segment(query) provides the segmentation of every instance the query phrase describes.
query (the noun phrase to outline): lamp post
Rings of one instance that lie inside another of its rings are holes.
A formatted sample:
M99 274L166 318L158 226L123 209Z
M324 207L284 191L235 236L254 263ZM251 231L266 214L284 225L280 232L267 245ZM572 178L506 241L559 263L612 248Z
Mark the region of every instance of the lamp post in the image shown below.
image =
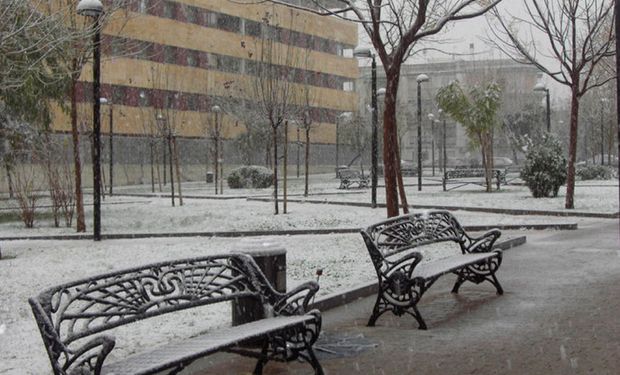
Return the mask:
M417 153L418 191L422 191L422 143L421 139L422 135L421 127L422 123L421 97L421 83L429 81L429 77L425 74L421 74L416 77L417 85L417 118L418 122L417 135Z
M111 197L113 194L113 105L112 101L104 97L100 98L101 104L109 104L109 185L110 183L109 189L109 193Z
M443 121L442 132L442 151L443 155L442 162L442 170L445 175L447 164L446 136L446 119L444 115L443 117L443 111L444 110L440 109L438 110L439 116Z
M93 18L93 23L92 27L93 31L93 207L94 216L93 229L93 238L96 242L101 240L101 173L100 160L101 154L100 131L100 38L100 18L104 11L101 1L97 0L80 0L77 6L77 14Z
M546 118L547 132L550 132L550 126L551 122L550 117L550 95L549 90L544 83L540 82L535 85L534 90L534 91L539 92L545 92L546 96Z
M377 96L377 69L375 55L369 48L362 48L354 50L353 55L359 58L369 58L372 60L371 67L371 97L372 121L371 170L371 208L377 208L377 195L378 173L378 129Z

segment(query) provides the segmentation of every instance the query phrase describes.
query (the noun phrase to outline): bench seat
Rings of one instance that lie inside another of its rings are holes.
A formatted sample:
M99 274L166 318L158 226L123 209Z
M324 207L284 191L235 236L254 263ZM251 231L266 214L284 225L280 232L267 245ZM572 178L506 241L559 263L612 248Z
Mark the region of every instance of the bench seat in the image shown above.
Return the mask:
M263 336L275 333L287 328L299 326L313 321L314 317L306 315L300 316L282 316L260 320L233 327L222 329L179 342L159 346L150 351L130 356L122 360L103 367L101 375L141 375L154 374L164 370L176 368L180 364L185 364L202 357L237 345L249 339Z
M451 273L466 266L480 263L482 260L497 257L498 253L492 252L494 253L461 254L435 260L431 262L421 263L415 268L412 274L413 278L419 277L428 280L433 279L446 274Z

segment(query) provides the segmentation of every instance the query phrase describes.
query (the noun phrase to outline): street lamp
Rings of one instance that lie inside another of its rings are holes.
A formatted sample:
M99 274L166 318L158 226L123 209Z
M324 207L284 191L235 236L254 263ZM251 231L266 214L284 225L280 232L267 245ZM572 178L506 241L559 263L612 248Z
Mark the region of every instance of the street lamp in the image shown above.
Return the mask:
M110 183L109 189L109 193L111 197L113 194L113 105L112 101L104 97L99 99L101 104L109 104L109 185Z
M429 81L429 77L425 74L421 74L416 77L417 85L417 118L418 122L417 135L418 147L417 152L418 160L418 191L422 191L422 149L421 151L422 143L421 141L422 133L421 127L422 123L421 98L421 83Z
M79 0L76 11L80 15L94 18L92 27L93 33L93 193L94 209L93 238L96 242L101 240L101 179L100 158L101 154L100 133L100 38L100 17L104 12L103 5L100 0Z
M549 90L544 83L540 82L539 82L535 85L534 90L536 92L545 92L546 96L546 114L547 128L547 132L550 132L550 97Z
M372 118L372 140L371 153L372 151L371 160L371 208L377 208L377 195L378 173L378 138L377 89L376 56L369 48L359 48L354 50L353 56L360 58L368 58L372 59L371 70L371 96Z

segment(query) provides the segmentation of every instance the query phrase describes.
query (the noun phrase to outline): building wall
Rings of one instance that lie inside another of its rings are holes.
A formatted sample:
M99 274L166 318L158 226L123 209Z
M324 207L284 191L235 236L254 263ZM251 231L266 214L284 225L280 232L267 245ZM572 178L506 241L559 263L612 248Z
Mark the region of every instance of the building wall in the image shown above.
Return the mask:
M442 140L443 118L433 128L427 114L432 113L437 117L438 111L434 98L438 90L456 79L468 86L477 82L495 80L503 87L502 110L507 112L524 101L519 99L536 95L532 90L536 83L540 78L540 73L536 68L509 60L500 59L496 60L487 60L469 61L459 60L410 65L403 65L398 95L397 116L399 131L403 133L404 142L401 146L401 159L417 162L417 85L416 77L423 73L429 75L430 81L421 83L422 123L422 159L425 164L430 162L433 134L435 138L436 163L438 163ZM448 118L446 122L446 147L448 159L459 159L480 158L478 151L471 150L464 128ZM360 77L355 87L359 97L359 108L365 108L370 101L371 73L368 67L361 69ZM384 70L379 66L377 72L377 88L385 87L386 83ZM504 145L500 144L496 147L495 156L511 156Z
M307 75L311 76L312 115L317 126L312 133L312 141L318 144L331 145L335 144L335 119L340 113L354 111L358 102L356 93L343 90L346 83L354 81L358 75L357 62L343 52L357 46L357 25L330 17L323 17L285 7L266 4L245 5L223 0L133 1L130 8L116 13L102 34L102 95L113 103L115 133L130 138L147 135L159 125L154 123L158 113L164 111L173 113L175 133L178 137L191 139L205 137L215 118L211 110L214 103L251 97L249 88L254 80L256 64L261 52L260 44L264 34L275 35L278 53L299 57L284 62L295 90L300 90ZM82 72L78 89L79 123L83 130L88 130L92 116L92 65L86 65ZM245 131L245 126L233 113L221 115L224 138L231 140ZM62 133L70 131L70 121L67 113L57 109L53 128ZM108 132L108 121L102 118L102 133ZM291 126L289 138L294 137L295 128ZM107 115L108 106L103 106L102 116Z

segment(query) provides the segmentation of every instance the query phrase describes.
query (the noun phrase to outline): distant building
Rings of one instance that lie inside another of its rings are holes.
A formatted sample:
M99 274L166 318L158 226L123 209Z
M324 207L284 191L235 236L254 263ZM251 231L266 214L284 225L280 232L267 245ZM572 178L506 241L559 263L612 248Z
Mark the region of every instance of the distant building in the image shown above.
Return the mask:
M438 119L438 108L434 99L438 89L457 79L467 85L477 81L495 79L503 88L503 109L507 110L523 103L523 99L539 94L532 92L533 88L542 75L535 67L504 59L471 61L456 60L410 65L402 65L397 108L397 118L401 142L401 159L417 162L417 76L423 73L429 76L429 81L421 83L422 121L422 157L424 165L430 165L433 133L428 114L432 113ZM478 151L472 151L463 127L446 118L446 149L449 162L458 159L467 159L480 158ZM371 74L369 67L363 67L356 88L359 98L359 109L366 108L370 102ZM441 118L439 123L435 123L434 135L435 139L435 161L438 166L441 158L443 120ZM510 156L509 152L496 136L496 149L495 156ZM385 74L381 66L377 66L378 88L385 87L386 83Z
M182 145L182 157L186 163L204 163L206 155L204 139L213 118L212 105L225 100L236 100L238 93L230 88L231 84L250 86L253 78L261 38L267 34L276 38L278 45L293 49L297 54L307 56L303 64L297 60L287 66L289 80L299 83L304 69L312 74L311 84L315 99L312 114L318 125L312 136L318 156L333 153L335 141L335 119L342 113L356 110L358 99L351 89L358 74L357 62L347 51L356 47L358 39L357 25L332 17L324 17L282 6L263 3L248 5L223 0L133 1L126 12L119 12L117 19L102 31L102 96L113 102L115 147L120 156L114 158L120 163L143 164L149 148L139 142L146 137L146 127L153 125L159 111L171 110L181 119L176 126L179 141ZM79 120L83 127L90 128L92 101L91 68L89 64L83 71L78 94L80 105ZM223 114L224 136L229 141L245 131L245 126L233 117ZM58 111L53 126L56 131L69 133L71 128L68 114ZM229 164L240 164L237 150L227 141L224 157ZM102 106L102 134L107 136L109 106ZM89 155L89 145L84 145L83 155ZM290 127L292 142L297 129ZM129 148L133 152L123 156Z

